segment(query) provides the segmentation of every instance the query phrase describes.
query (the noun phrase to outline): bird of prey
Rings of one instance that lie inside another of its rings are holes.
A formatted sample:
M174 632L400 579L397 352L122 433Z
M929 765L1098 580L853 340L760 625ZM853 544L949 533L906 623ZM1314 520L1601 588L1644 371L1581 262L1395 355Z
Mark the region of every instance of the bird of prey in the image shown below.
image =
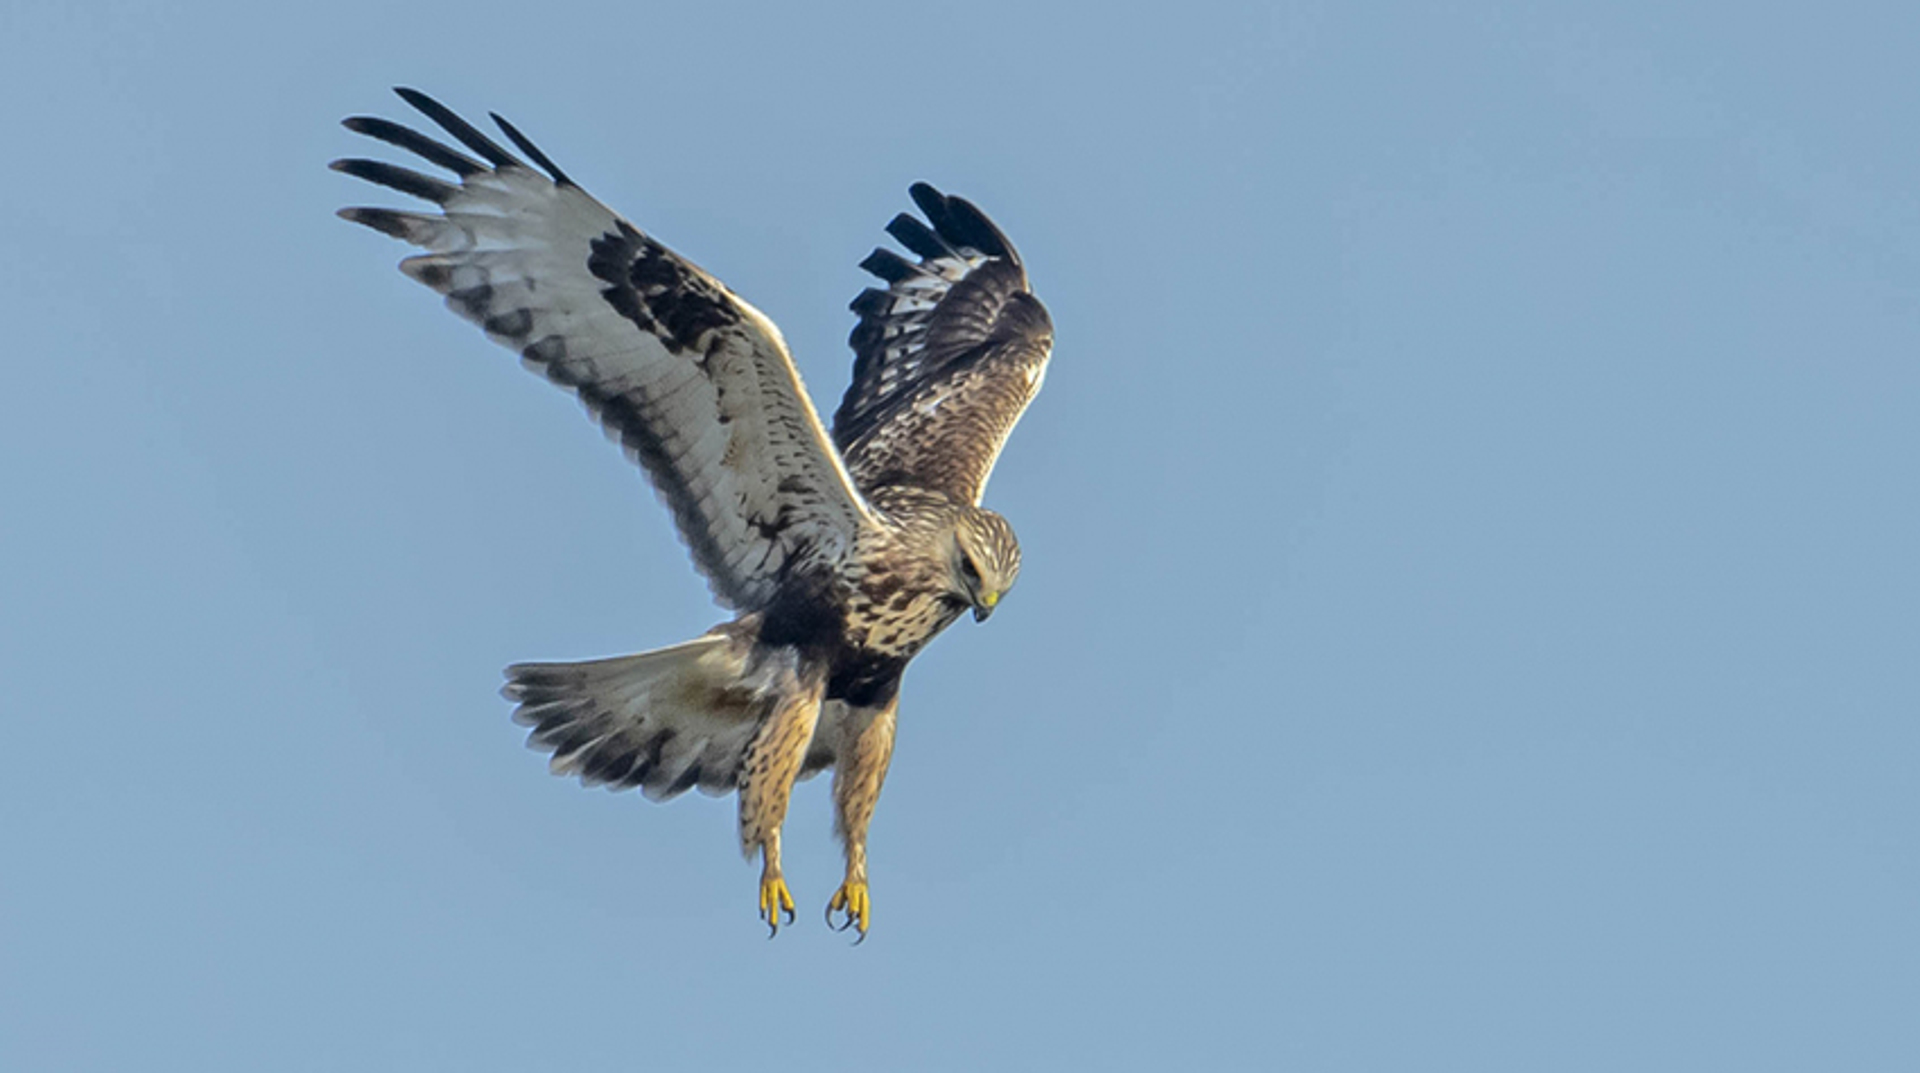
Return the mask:
M860 266L883 282L854 299L853 378L827 432L772 321L707 273L588 195L507 120L492 118L529 164L428 96L403 87L397 93L465 150L383 118L349 117L346 128L409 152L450 175L443 178L368 158L336 160L333 169L430 202L436 209L345 208L340 216L422 248L399 267L539 373L571 393L646 472L718 602L736 616L691 641L635 655L573 663L523 663L507 668L504 693L555 773L664 800L695 786L714 796L737 790L742 853L762 857L758 910L774 935L795 909L781 870L781 829L795 779L833 767L832 797L845 856L844 881L827 904L828 921L865 937L871 916L865 837L892 753L902 674L912 657L964 612L984 622L1016 581L1021 552L1008 521L979 503L1005 439L1043 383L1053 328L1010 241L975 205L919 182L908 191L924 219L900 213L886 229L913 257L877 248Z

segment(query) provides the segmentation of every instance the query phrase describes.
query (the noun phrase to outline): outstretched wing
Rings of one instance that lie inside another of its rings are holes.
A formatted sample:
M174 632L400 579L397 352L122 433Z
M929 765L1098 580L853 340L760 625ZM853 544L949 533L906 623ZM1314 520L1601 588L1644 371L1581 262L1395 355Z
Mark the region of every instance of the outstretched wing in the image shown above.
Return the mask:
M438 103L415 90L399 89L400 95L482 160L403 126L370 116L346 119L347 128L404 149L455 175L457 183L370 159L336 160L334 169L435 203L438 213L350 207L339 215L428 250L401 262L402 272L446 296L448 306L578 398L650 477L719 600L747 612L767 606L786 573L822 558L834 559L871 516L826 434L774 324L712 277L643 233L577 187L513 126L493 116L510 140L547 173L541 174Z
M834 438L859 488L866 490L893 483L932 488L977 505L1007 436L1041 386L1052 345L1052 325L1044 306L1032 295L1020 257L1002 233L973 204L918 182L909 191L928 222L901 213L886 230L921 259L916 264L887 249L876 249L861 265L889 285L864 291L850 306L861 318L849 341L856 355L852 382L834 418Z

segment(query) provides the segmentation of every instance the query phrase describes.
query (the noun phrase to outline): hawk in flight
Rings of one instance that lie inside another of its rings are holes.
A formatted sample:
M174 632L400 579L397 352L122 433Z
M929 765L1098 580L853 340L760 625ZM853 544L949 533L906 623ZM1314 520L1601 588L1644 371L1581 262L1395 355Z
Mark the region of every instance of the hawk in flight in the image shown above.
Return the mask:
M1011 243L975 205L919 183L908 191L924 219L901 213L886 229L913 257L878 248L861 265L883 283L854 299L853 376L828 434L773 323L710 275L592 198L505 119L492 118L532 166L425 94L402 88L396 92L466 150L381 118L351 117L345 127L418 156L450 179L370 159L336 160L332 169L432 202L437 212L348 207L339 215L423 249L400 263L402 272L445 296L447 306L577 398L649 477L718 601L737 615L694 640L645 653L578 663L523 663L508 668L504 693L555 773L664 800L695 786L714 796L737 790L742 852L762 856L759 911L774 933L795 914L781 868L781 830L794 780L830 767L846 876L827 906L828 919L865 935L870 919L865 837L892 753L901 678L910 659L965 611L985 621L1016 581L1021 552L1008 521L979 503L1002 444L1042 385L1053 327Z

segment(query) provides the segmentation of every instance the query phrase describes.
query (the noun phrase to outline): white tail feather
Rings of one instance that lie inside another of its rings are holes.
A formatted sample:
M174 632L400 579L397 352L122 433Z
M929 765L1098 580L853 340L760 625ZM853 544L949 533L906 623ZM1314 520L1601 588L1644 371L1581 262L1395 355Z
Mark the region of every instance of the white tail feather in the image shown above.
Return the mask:
M707 794L722 795L736 787L742 755L755 729L771 708L780 656L791 662L791 649L770 653L739 636L717 631L685 643L640 654L576 663L525 663L509 667L503 695L519 704L513 718L531 729L528 746L552 753L551 770L558 775L577 775L586 786L605 785L612 789L638 787L652 800L665 800L696 786Z

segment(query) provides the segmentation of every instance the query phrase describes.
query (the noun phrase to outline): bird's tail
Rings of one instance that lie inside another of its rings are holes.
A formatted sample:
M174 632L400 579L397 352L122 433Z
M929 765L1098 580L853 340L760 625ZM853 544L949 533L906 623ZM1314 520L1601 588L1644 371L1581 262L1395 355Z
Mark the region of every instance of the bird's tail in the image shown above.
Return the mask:
M508 668L503 695L517 703L514 721L531 728L528 746L552 753L550 771L561 776L577 775L585 785L622 789L638 787L652 800L666 800L694 787L716 796L733 790L738 783L741 760L751 736L778 696L793 650L766 650L738 631L722 628L691 641L639 654L577 663L522 663Z

